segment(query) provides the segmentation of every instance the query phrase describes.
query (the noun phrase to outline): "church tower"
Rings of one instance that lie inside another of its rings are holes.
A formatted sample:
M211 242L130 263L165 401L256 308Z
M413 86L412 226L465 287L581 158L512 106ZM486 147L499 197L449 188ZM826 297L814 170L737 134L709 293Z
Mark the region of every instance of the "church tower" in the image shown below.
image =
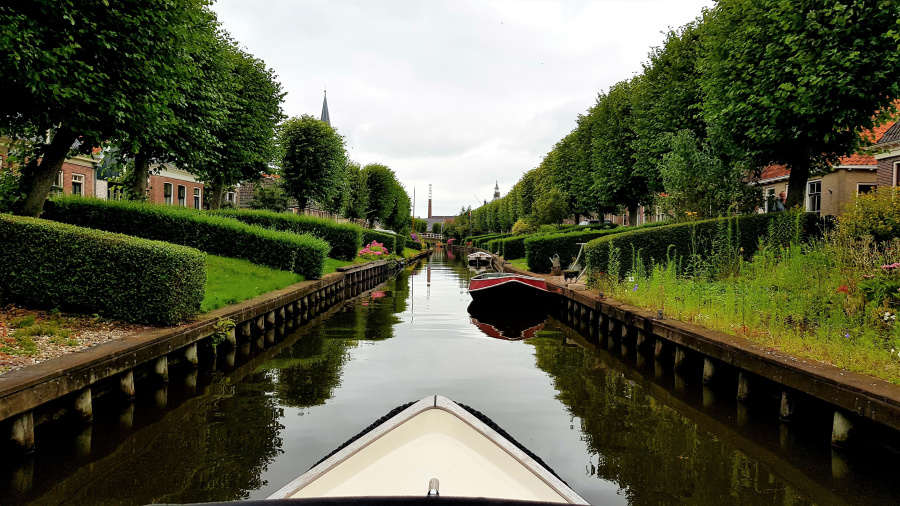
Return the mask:
M325 97L323 103L323 107L320 120L331 126L330 118L328 109L327 100L327 89L325 92Z
M500 192L498 183L495 180L495 186L493 199L491 200L495 200L500 199Z

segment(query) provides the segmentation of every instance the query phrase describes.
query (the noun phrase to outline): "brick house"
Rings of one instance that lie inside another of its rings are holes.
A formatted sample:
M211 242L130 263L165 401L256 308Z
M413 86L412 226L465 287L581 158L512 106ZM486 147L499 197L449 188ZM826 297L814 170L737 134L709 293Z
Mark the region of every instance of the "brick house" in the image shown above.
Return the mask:
M55 194L73 194L87 196L98 196L96 185L96 169L100 159L87 155L78 155L65 160L51 190ZM10 147L13 141L3 136L0 140L0 166L7 167ZM100 149L98 148L93 150L94 155L100 154ZM106 191L105 185L102 193L104 198Z
M883 165L871 151L880 144L876 144L863 152L842 157L827 173L808 177L804 210L818 213L822 216L832 215L836 216L842 214L842 206L860 194L870 191L882 184L879 166ZM757 211L763 213L769 211L779 193L783 191L787 193L790 170L782 165L771 165L764 168L760 176L754 183L762 188L764 200L763 207ZM874 140L884 137L888 131L895 130L900 134L900 122L890 121L885 124L863 133L864 137ZM897 149L897 161L900 162L900 147Z
M202 209L203 201L204 183L200 181L191 173L169 164L165 164L153 168L158 170L151 170L148 187L148 200L153 203L176 205L198 209Z
M889 127L870 149L877 164L877 185L886 187L893 186L900 186L900 151L900 120Z

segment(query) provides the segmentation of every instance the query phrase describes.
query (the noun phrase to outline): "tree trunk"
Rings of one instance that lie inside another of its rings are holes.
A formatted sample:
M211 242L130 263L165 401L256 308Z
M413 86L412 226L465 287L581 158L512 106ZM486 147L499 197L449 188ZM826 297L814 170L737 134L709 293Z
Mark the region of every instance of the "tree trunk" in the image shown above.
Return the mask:
M210 191L210 197L207 202L208 208L211 211L220 209L224 193L224 182L220 177L216 177L209 183Z
M77 138L77 133L64 126L56 131L51 142L44 151L39 162L35 163L29 163L24 167L21 182L21 191L26 195L19 213L25 216L40 217L45 202L67 156L69 151Z
M805 210L805 198L810 169L808 161L799 162L793 163L789 166L791 171L788 186L788 190L785 208L790 209L799 206L801 210Z
M134 164L134 178L131 190L131 200L144 200L147 195L147 191L149 175L150 160L139 153L135 159Z
M638 204L630 204L627 209L628 209L628 226L636 226L637 224L638 208Z
M298 205L298 214L302 215L306 213L306 207L308 203L308 199L306 198L295 197Z
M580 213L576 213L578 212L574 213L574 224L577 225L580 223L580 217L581 217Z

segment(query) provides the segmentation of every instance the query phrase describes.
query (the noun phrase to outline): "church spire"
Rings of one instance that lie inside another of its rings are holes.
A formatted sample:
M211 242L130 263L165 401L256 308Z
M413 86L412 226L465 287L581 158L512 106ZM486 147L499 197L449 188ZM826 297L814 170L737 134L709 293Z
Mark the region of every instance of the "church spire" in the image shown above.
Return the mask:
M325 92L325 97L323 103L323 107L320 120L331 126L330 118L328 109L327 100L327 89Z
M498 182L495 181L495 188L493 200L496 200L500 198L500 191Z

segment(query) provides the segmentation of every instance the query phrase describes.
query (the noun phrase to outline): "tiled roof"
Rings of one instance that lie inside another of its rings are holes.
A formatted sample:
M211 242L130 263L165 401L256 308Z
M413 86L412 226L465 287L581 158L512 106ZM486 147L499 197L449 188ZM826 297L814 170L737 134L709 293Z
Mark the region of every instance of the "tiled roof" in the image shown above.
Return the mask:
M900 121L894 123L884 132L878 140L878 143L882 143L891 142L895 141L900 140Z
M770 165L763 168L759 180L766 180L783 177L788 177L790 174L790 169L783 165Z

